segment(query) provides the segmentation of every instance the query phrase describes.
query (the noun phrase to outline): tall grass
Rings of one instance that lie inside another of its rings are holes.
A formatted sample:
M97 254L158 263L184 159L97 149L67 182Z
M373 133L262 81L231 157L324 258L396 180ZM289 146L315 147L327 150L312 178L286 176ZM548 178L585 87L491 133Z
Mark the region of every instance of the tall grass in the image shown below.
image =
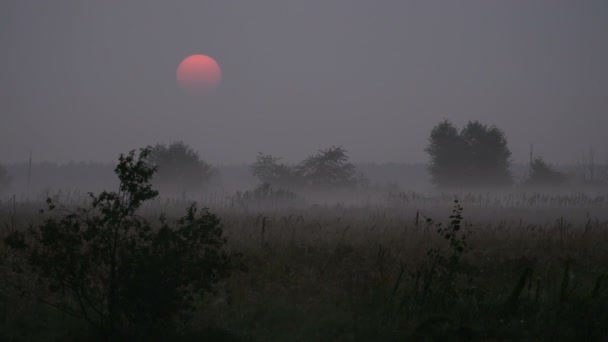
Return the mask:
M337 199L332 202L246 201L235 205L235 194L219 193L194 198L160 199L142 210L142 215L154 215L161 210L176 216L185 203L194 200L213 209L222 218L231 247L243 253L249 272L237 273L220 285L216 296L199 303L198 315L183 329L193 335L228 340L266 341L357 340L523 340L569 339L603 340L608 318L608 195L579 193L557 194L531 193L476 193L472 192L428 194L404 192L389 194L367 194L344 201ZM42 309L36 304L10 295L0 291L3 309L0 333L6 340L62 338L80 329L74 322ZM466 244L472 248L450 267L440 265L427 252L434 249L449 256L450 243L437 233L434 223L448 224L455 197L463 207L462 227L471 231ZM11 214L16 229L37 221L38 200L20 201L0 202L0 226L11 227ZM85 200L83 194L61 193L58 200L68 205ZM47 333L25 336L34 329Z

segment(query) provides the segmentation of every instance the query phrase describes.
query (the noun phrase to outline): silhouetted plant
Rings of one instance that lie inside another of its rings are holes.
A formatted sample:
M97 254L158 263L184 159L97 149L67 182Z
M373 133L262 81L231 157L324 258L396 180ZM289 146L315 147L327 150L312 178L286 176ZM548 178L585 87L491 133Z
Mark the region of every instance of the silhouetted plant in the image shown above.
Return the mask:
M359 179L356 175L355 166L349 162L349 158L345 149L340 146L337 147L333 146L326 149L320 150L315 154L308 157L300 163L297 167L298 172L307 184L314 187L353 187L366 181L366 177L360 176Z
M545 186L558 185L563 184L566 180L566 176L563 174L557 171L544 161L541 157L537 157L531 162L530 167L530 176L526 182L528 185L541 186Z
M440 223L435 224L431 219L427 219L427 224L434 224L438 234L449 243L448 247L449 255L446 256L443 251L436 249L429 250L428 254L445 264L453 266L458 265L462 256L470 250L467 242L470 232L463 227L462 207L456 199L454 202L454 208L449 218L450 220L449 225L444 226Z
M444 225L441 223L436 223L431 219L427 217L427 225L434 228L439 236L448 242L447 248L432 248L427 251L427 255L430 260L429 268L415 276L421 280L422 286L422 297L425 298L433 289L432 284L437 284L434 288L438 289L437 298L444 301L454 299L453 297L462 290L458 286L457 282L460 270L461 258L471 250L467 241L471 233L464 224L462 214L463 209L456 199L452 213L449 217L450 221L448 225Z
M476 121L470 122L459 132L451 122L445 120L437 125L432 129L426 151L431 157L429 169L434 183L442 187L465 186L497 186L508 185L513 181L509 170L511 153L508 148L506 139L503 132L495 126L489 127Z
M178 192L182 193L188 190L200 190L205 183L209 181L213 173L212 167L200 158L199 154L182 141L178 141L168 145L162 144L155 145L151 150L148 159L150 163L158 169L158 170L151 182L163 192Z
M136 214L141 204L158 196L150 182L156 170L147 162L151 149L141 149L137 158L134 151L125 156L121 155L115 171L121 181L117 192L103 192L98 195L90 194L90 206L79 207L72 211L65 210L45 219L41 225L31 227L27 232L14 231L4 240L13 252L24 257L24 267L42 284L47 287L47 295L40 295L39 299L73 316L84 319L96 328L107 339L129 336L133 338L145 338L157 332L160 327L170 328L172 323L193 309L194 299L212 291L215 284L227 275L236 264L236 259L223 250L227 240L223 237L221 220L206 209L197 209L194 204L187 208L185 215L171 224L162 213L156 225ZM49 212L58 212L53 200L47 199ZM21 288L26 291L28 284L22 283Z

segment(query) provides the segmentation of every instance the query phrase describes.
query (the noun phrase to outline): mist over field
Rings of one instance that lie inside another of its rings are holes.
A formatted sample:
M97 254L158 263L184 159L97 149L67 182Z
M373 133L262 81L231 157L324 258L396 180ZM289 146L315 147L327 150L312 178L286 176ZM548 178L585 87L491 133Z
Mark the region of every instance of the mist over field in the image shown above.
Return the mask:
M489 1L485 0L337 1L162 1L50 1L6 0L0 1L0 238L0 341L387 341L607 340L608 319L608 134L608 2L599 0Z

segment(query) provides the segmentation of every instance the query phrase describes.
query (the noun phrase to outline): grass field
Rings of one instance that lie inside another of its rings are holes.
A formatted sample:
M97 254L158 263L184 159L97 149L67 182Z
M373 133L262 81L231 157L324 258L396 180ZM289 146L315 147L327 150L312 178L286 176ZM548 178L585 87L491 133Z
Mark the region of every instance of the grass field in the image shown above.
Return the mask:
M417 193L378 194L349 201L237 200L229 196L214 196L198 200L222 217L230 249L242 252L247 271L235 273L217 287L217 295L201 299L194 317L183 329L183 340L287 341L458 340L604 340L608 335L608 201L607 195L528 193L472 193L424 195ZM80 340L89 336L86 325L29 298L22 297L4 285L0 294L0 339L5 340ZM457 262L445 262L436 255L449 256L453 253L447 240L438 234L436 222L448 226L456 197L464 209L462 226L459 233L470 232L467 242L470 248L461 253ZM44 203L7 199L0 204L0 223L4 233L38 221L37 211ZM164 210L171 219L181 213L188 201L158 201L145 207L141 215L153 217ZM62 194L64 203L71 205L83 199Z

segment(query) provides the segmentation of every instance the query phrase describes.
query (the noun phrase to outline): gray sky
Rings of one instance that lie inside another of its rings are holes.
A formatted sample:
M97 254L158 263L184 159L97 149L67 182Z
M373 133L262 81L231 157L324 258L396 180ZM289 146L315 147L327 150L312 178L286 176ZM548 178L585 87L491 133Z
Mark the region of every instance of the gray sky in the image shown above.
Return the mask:
M460 125L471 119L497 125L506 132L515 161L526 160L530 144L551 162L576 161L583 150L595 145L599 160L608 156L608 1L536 0L419 1L319 0L168 1L164 0L118 1L51 1L1 0L0 11L0 162L24 161L31 150L36 160L115 160L118 153L149 144L183 139L212 163L252 162L259 151L297 160L318 149L334 145L346 147L355 161L426 162L424 151L430 127L445 117ZM175 86L175 69L181 60L194 52L213 56L222 68L224 80L214 97L193 98Z

